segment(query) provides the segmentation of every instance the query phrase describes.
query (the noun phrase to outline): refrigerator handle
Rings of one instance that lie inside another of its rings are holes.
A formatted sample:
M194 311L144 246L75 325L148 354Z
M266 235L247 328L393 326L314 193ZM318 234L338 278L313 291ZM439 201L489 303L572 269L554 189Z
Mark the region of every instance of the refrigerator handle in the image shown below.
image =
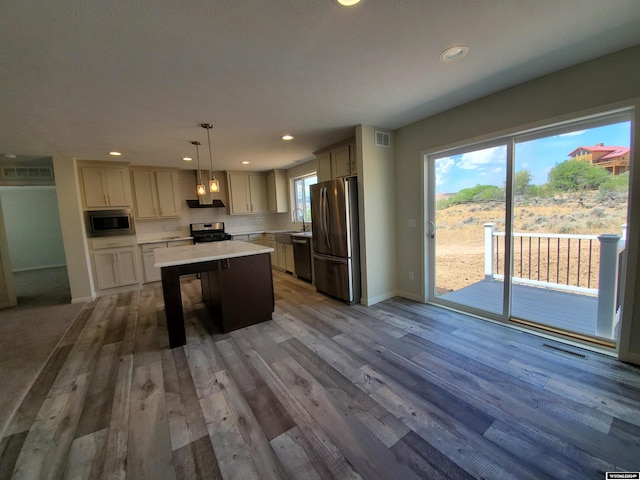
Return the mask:
M323 187L323 211L324 215L323 216L324 226L325 238L327 246L329 250L331 249L329 229L329 205L327 191L327 187Z

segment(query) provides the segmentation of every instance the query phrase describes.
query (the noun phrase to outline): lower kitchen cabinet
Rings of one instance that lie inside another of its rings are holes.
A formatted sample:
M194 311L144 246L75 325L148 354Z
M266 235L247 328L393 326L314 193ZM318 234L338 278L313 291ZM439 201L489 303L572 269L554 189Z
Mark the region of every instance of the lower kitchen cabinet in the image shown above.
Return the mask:
M292 244L285 244L285 271L295 274L295 266L293 246Z
M293 245L289 243L279 242L276 243L277 259L277 267L282 270L293 273L295 273L295 266L293 250Z
M135 247L128 247L109 250L104 250L94 251L93 255L95 268L95 274L97 285L100 290L141 283L137 265Z
M192 244L191 240L178 240L180 241L149 243L141 245L142 259L144 274L144 282L146 283L160 281L161 279L161 269L154 266L155 262L154 254L154 250L158 248L173 247Z
M135 235L128 236L92 238L90 243L92 250L92 255L94 270L94 276L96 284L98 290L103 290L130 285L134 285L140 283L140 268L139 270Z

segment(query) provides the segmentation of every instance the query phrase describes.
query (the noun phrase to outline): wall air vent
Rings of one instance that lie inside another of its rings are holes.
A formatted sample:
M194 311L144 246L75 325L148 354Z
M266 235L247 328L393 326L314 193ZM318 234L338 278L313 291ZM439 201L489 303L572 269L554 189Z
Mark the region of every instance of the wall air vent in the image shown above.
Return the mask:
M6 179L18 180L19 179L53 179L53 171L51 167L34 167L12 166L2 167L2 176Z
M375 131L375 144L376 146L385 147L390 147L390 134L386 132L380 131Z

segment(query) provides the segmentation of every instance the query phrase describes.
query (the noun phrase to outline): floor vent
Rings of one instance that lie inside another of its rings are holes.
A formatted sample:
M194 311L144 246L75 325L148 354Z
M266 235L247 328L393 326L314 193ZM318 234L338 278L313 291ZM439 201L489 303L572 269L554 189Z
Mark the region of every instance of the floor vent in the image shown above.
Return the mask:
M586 359L588 357L587 356L581 353L576 352L572 351L559 347L545 343L543 343L542 346L559 352L574 356L575 357Z

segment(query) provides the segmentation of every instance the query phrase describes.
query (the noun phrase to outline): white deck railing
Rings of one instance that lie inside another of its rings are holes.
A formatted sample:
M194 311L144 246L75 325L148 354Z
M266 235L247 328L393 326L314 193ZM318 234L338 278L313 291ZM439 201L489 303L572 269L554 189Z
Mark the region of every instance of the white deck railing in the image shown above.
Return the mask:
M613 234L587 235L533 233L513 233L513 269L512 282L527 285L589 295L598 296L597 328L596 335L612 339L618 320L618 286L620 281L621 261L626 242L626 223L622 228L622 235ZM505 236L505 232L495 232L493 223L485 223L485 279L504 280L504 261L499 260L504 256L504 237L501 249L499 238ZM503 273L499 273L501 265Z

